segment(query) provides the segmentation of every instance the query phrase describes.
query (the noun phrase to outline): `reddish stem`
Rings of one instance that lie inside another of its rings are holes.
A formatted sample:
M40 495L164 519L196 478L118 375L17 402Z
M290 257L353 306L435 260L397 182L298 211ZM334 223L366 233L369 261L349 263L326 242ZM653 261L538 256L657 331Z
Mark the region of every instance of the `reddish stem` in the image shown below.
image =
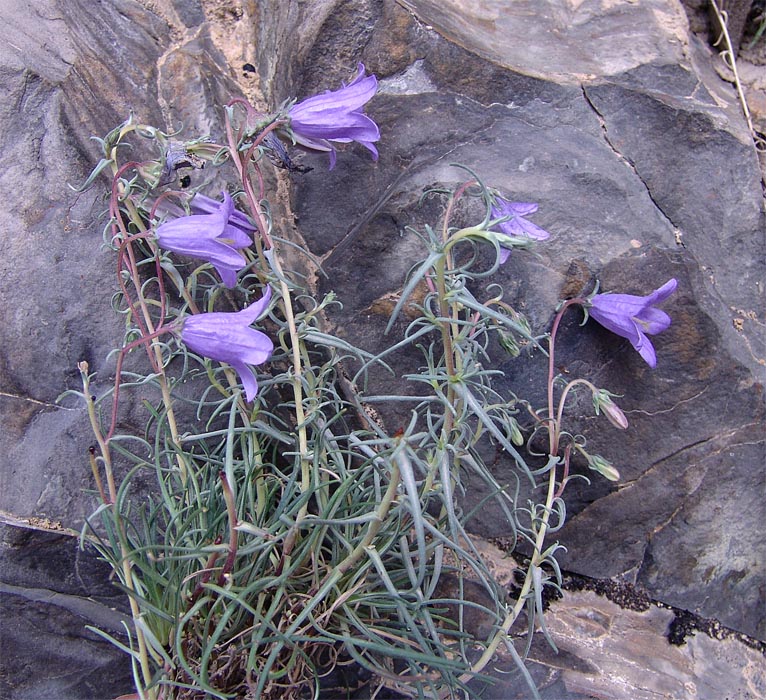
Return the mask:
M127 269L133 281L134 287L139 288L137 280L138 272L134 265L135 256L132 249L132 242L137 239L147 238L150 233L143 233L130 235L121 242L117 257L117 273L118 283L140 332L143 338L150 335L135 301L132 299L121 273L123 266ZM164 285L161 280L162 273L158 254L155 258L158 275L161 304L162 309L158 325L160 328L164 323L165 318L164 307ZM160 371L156 358L152 353L146 352L154 373ZM125 255L127 251L129 262L125 264Z
M443 243L447 242L449 226L449 221L451 217L453 207L459 199L465 192L468 188L476 184L478 184L476 180L472 179L465 182L455 191L450 200L445 211L443 233Z
M171 328L166 325L155 330L153 333L145 335L123 347L118 356L112 406L112 415L110 427L104 441L107 444L113 435L116 428L117 412L119 397L119 391L121 383L121 374L123 361L128 352L141 344L146 343L166 332L171 332Z
M554 496L554 500L561 497L566 486L568 479L571 451L571 445L568 444L565 449L563 464L563 470L561 482L555 495Z
M564 302L555 317L549 337L549 348L548 381L547 387L548 391L548 419L550 423L549 432L550 439L549 444L549 454L553 455L558 454L560 430L554 419L554 400L553 395L555 362L554 358L555 352L555 341L559 326L564 313L571 306L584 304L585 300L581 298L574 298Z
M195 602L204 589L204 585L208 582L212 574L216 562L221 553L218 552L212 552L207 561L199 581L192 594L189 601L189 607L191 607ZM213 544L219 545L222 541L222 536L217 536Z
M252 155L261 144L266 135L283 124L281 120L273 122L266 127L258 136L248 150L244 158L240 156L230 120L226 119L226 131L230 155L244 187L251 212L256 223L262 240L267 249L273 248L273 244L269 235L267 226L260 209L258 202L260 198L256 198L252 183L246 172L247 165L252 161ZM259 187L263 191L263 183L260 171L256 169L259 180Z

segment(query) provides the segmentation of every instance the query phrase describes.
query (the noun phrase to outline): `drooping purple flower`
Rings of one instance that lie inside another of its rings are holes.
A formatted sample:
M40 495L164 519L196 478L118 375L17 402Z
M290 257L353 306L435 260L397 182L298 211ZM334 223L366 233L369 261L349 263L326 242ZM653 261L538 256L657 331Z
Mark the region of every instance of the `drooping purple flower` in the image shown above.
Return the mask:
M371 151L373 160L378 160L378 152L373 143L380 139L379 127L372 119L363 113L362 108L375 95L377 88L377 78L373 75L365 76L365 67L361 62L358 66L358 73L352 82L335 91L328 91L296 103L288 111L292 132L296 142L307 149L330 152L330 164L329 169L333 169L336 161L336 151L331 141L345 143L356 141Z
M667 329L672 324L669 314L653 306L663 301L677 288L676 279L671 279L649 295L641 296L605 293L596 295L590 300L589 313L595 320L609 330L629 340L642 357L653 369L656 365L656 355L653 345L647 336L659 333Z
M269 360L275 346L266 334L249 327L267 308L271 295L271 289L267 287L262 298L239 312L215 312L192 315L183 320L180 333L182 342L191 350L197 354L219 362L226 362L236 370L244 387L247 401L251 401L255 398L258 388L256 377L248 365L259 365Z
M159 245L166 250L191 257L205 260L214 266L226 287L233 288L237 283L237 271L245 267L248 263L239 250L252 244L252 240L249 234L255 229L244 214L235 210L233 202L228 193L223 192L223 203L198 194L192 199L191 208L196 213L167 221L157 228L156 234Z
M537 203L510 202L498 196L494 196L494 203L490 208L490 212L493 219L512 217L505 221L497 224L492 229L498 229L502 233L512 238L529 238L539 240L544 240L550 238L550 233L525 218L527 216L536 212L538 208ZM510 256L512 246L509 241L498 240L501 247L499 263L504 264Z

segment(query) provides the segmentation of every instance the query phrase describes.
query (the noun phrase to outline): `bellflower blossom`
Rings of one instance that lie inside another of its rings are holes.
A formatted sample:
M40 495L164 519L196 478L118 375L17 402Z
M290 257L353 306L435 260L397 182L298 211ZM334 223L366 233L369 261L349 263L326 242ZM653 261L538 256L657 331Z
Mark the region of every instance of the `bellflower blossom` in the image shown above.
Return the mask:
M649 295L643 296L607 293L594 295L589 303L589 314L605 328L629 340L642 357L653 369L656 365L656 353L647 334L657 334L667 329L671 324L671 319L668 314L653 306L663 301L677 288L677 280L671 279Z
M345 143L356 141L371 151L373 160L378 160L378 151L372 143L380 139L379 129L376 123L361 111L365 104L375 95L377 88L377 78L373 75L365 76L365 66L359 62L357 76L347 85L335 91L328 91L296 103L288 109L290 126L295 142L308 149L329 152L330 158L329 170L333 170L336 160L336 151L330 141Z
M250 233L256 230L244 214L235 210L232 198L224 191L222 203L199 194L195 195L190 206L195 213L167 221L159 226L156 231L158 243L164 249L194 258L203 259L214 266L226 287L233 288L237 283L237 271L245 267L248 263L239 250L252 244Z
M262 298L239 312L215 312L192 315L183 320L180 333L182 342L192 351L197 354L219 362L226 362L236 370L244 388L247 401L251 402L256 396L258 388L256 377L247 365L259 365L269 360L275 347L267 335L249 327L266 310L271 296L271 289L267 287Z
M493 219L512 217L506 221L496 224L494 228L498 229L502 233L511 238L525 238L543 240L550 238L550 233L525 218L527 216L536 212L538 208L537 203L510 202L498 196L494 196L494 203L490 208L490 213ZM501 247L499 263L504 264L508 259L511 253L512 243L499 238L498 242Z

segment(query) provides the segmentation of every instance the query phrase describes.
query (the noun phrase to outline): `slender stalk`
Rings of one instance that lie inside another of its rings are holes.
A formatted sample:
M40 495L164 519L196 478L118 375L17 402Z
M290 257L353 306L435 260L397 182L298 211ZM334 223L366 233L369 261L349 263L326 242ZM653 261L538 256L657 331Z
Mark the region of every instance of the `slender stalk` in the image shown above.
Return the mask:
M562 317L568 308L574 305L579 305L583 304L583 300L578 298L565 301L557 313L554 320L550 334L549 339L548 376L547 389L548 413L549 447L549 454L554 455L558 453L560 434L560 427L557 421L554 421L554 390L555 368L555 343L558 330Z
M113 392L111 424L105 439L107 443L111 440L116 429L121 381L122 365L126 356L132 349L151 341L158 336L170 331L168 327L163 327L156 330L150 335L143 336L120 349L118 356L115 372L115 384Z
M112 508L113 518L118 529L122 575L124 584L130 593L128 597L138 648L139 663L144 684L148 686L151 682L152 676L146 641L138 622L141 617L141 612L135 597L136 589L132 571L132 564L129 558L129 552L126 545L126 537L124 524L119 512L116 507L117 497L117 490L114 477L109 446L102 433L95 408L95 403L90 392L87 361L78 364L81 374L88 415L94 435L99 445L107 482L109 504ZM150 700L156 700L156 689L149 689L148 693ZM144 689L138 687L139 696L144 697Z
M481 672L490 661L521 612L530 593L533 583L533 569L545 562L542 554L554 501L561 496L563 486L557 490L556 485L557 470L556 465L552 465L549 473L546 500L536 535L533 551L526 573L523 585L515 605L507 615L482 655L471 667L471 672L460 677L466 683L473 675ZM561 411L554 417L555 342L561 319L568 308L576 304L582 304L583 300L578 298L565 301L555 317L549 339L549 355L547 393L548 405L548 416L547 427L549 434L549 455L557 455L559 451ZM568 470L568 451L565 460L565 477ZM562 406L569 386L562 397Z
M594 385L589 381L583 378L579 378L568 383L563 391L559 401L559 403L556 415L556 424L561 425L563 417L563 413L565 406L566 399L570 391L577 385L584 385L590 388L593 393L595 393L596 389Z
M164 370L161 346L156 340L154 323L145 298L141 292L142 286L131 238L125 228L119 213L118 200L122 198L133 222L142 233L146 233L146 228L141 217L132 200L125 192L125 187L118 177L129 167L135 166L135 163L130 163L118 168L116 160L116 147L112 153L113 181L111 203L115 224L120 228L129 260L128 270L135 289L138 293L138 301L144 321L144 328L140 328L143 336L151 337L151 353L149 359L157 374L157 378L172 440L176 448L176 458L183 485L187 479L187 466L181 452L179 436L172 399ZM161 272L158 277L160 287L162 314L163 320L165 301ZM147 240L156 258L159 255L155 243Z
M218 579L218 585L222 586L228 573L232 568L236 557L238 542L238 534L236 528L238 524L234 495L231 487L228 482L225 472L221 471L219 475L221 480L223 494L226 505L230 537L228 555Z
M756 141L758 140L753 125L752 119L746 98L743 90L738 71L735 52L728 29L728 20L727 13L719 9L717 0L710 0L712 8L717 20L719 29L721 33L715 45L723 42L725 47L722 53L723 60L732 71L734 78L734 84L743 114L746 120L751 137Z
M515 605L505 618L480 658L472 664L470 672L464 674L459 677L462 682L467 682L475 675L481 672L491 660L500 645L507 636L511 628L521 612L530 593L533 581L532 570L543 562L542 552L549 525L549 519L556 493L556 468L552 467L549 474L547 495L544 510L536 537L532 556L525 577L523 585Z
M279 280L283 310L290 339L293 370L293 379L292 383L298 438L299 457L301 466L301 487L304 492L309 491L311 484L311 465L308 455L308 441L303 404L301 344L293 311L291 295L280 260L269 235L269 229L257 200L247 169L256 148L268 132L276 128L281 122L275 122L267 126L248 150L246 159L241 159L231 120L226 118L226 131L230 156L240 177L248 199L250 209L257 226L263 242L272 253L268 258ZM302 508L296 520L296 526L304 519L308 511L308 502Z
M96 458L96 452L95 447L91 446L89 449L89 461L102 503L106 503L108 502L101 478Z

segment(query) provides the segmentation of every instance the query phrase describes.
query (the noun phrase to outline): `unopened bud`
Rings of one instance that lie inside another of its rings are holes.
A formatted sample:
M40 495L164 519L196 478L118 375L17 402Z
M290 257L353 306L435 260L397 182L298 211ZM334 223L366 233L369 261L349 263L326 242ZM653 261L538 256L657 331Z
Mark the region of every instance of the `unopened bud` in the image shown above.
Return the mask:
M624 413L612 400L608 391L601 390L593 393L593 402L597 416L601 410L613 426L619 429L627 429L629 424L627 418Z
M600 455L593 455L587 454L588 466L601 474L610 481L617 481L620 479L620 475L617 469L609 462Z
M520 347L511 334L501 332L499 335L499 341L504 350L512 357L518 357L520 353Z
M524 443L524 438L518 423L514 418L510 418L509 424L511 435L511 440L514 445L518 446L522 446Z

